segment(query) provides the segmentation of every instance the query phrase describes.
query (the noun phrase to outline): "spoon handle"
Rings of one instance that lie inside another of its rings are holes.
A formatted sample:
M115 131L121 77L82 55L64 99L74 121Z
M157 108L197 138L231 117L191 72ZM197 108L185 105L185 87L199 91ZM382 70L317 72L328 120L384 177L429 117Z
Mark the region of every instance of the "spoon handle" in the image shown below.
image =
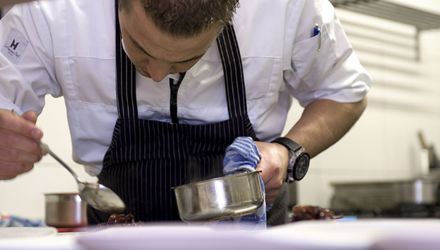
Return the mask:
M48 145L42 142L40 142L40 146L41 146L44 152L46 152L58 162L67 170L72 174L78 183L79 183L83 182L81 181L76 173L60 158L52 151L50 149Z

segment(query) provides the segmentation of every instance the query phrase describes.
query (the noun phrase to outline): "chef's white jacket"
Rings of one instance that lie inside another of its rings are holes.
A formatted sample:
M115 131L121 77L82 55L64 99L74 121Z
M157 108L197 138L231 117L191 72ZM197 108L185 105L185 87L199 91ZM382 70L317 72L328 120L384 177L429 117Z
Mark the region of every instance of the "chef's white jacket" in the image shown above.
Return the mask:
M64 96L72 140L74 160L87 166L88 172L95 175L100 172L103 157L110 143L117 115L115 84L115 20L113 0L67 0L43 1L17 5L0 21L0 108L13 109L23 112L33 110L39 113L43 108L45 95L49 94L55 97ZM241 0L233 21L243 61L248 113L258 138L270 141L281 134L287 115L293 96L304 106L317 99L329 99L341 102L357 102L367 94L371 79L359 62L328 0ZM178 93L178 116L181 123L196 124L209 123L228 119L222 65L215 41L199 62L188 71ZM139 113L141 118L163 121L170 121L169 100L170 92L167 78L158 83L137 74L137 89ZM315 25L320 28L320 35L313 32Z

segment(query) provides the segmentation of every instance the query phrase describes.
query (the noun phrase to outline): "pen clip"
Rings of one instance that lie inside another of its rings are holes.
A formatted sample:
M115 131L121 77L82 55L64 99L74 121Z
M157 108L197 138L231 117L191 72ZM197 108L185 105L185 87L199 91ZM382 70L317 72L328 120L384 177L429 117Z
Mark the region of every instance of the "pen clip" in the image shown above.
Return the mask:
M315 24L312 31L312 37L318 36L318 48L317 50L319 51L321 47L321 27L317 24Z
M321 32L320 26L317 24L315 24L315 26L313 28L311 37L314 37L320 34Z

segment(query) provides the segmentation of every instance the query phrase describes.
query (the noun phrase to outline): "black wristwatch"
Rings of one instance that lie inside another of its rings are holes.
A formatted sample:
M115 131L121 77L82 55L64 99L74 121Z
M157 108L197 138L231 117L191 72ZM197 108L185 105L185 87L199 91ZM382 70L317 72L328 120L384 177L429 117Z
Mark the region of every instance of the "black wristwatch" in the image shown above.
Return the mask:
M287 171L286 182L291 183L289 182L298 181L304 178L308 170L310 161L310 156L301 145L290 139L286 137L279 137L271 142L280 144L284 146L288 149L289 153L289 158Z

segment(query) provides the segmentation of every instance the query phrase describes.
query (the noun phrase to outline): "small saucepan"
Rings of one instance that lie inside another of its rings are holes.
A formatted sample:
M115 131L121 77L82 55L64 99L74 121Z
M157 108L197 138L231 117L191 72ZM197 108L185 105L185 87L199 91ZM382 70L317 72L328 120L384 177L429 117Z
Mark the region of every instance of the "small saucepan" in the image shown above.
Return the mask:
M186 222L197 221L207 221L228 219L254 213L264 203L264 190L262 190L260 183L260 175L258 171L241 173L182 185L174 188L179 214L181 219Z
M45 221L47 225L59 228L74 228L83 227L87 226L87 207L86 203L80 197L78 193L46 193L45 196Z

